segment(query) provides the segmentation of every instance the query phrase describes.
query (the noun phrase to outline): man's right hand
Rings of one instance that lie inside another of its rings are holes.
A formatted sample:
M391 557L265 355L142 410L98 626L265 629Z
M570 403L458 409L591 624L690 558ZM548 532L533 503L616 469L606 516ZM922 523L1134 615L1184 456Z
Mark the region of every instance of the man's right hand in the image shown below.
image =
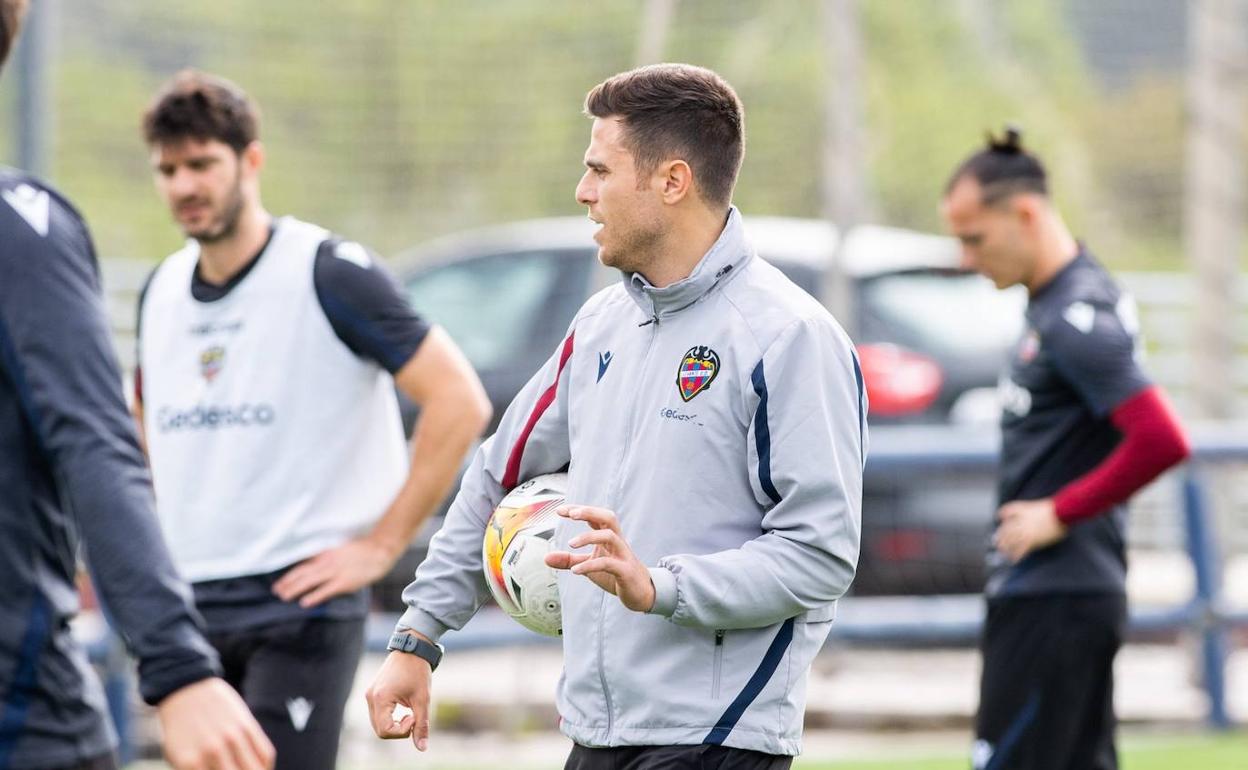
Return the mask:
M183 687L161 700L157 707L166 759L177 770L268 770L274 767L275 750L237 692L221 679L208 678Z
M397 739L410 736L416 748L421 752L427 749L429 729L429 708L431 677L431 665L421 657L404 652L394 651L389 654L365 695L373 728L378 737L384 739ZM393 711L399 704L412 711L396 721Z

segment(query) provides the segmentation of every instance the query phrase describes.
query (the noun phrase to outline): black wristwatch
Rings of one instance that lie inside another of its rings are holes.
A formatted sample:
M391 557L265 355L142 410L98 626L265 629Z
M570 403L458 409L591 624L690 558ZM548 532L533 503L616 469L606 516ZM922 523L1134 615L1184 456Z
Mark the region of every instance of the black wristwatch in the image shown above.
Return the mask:
M430 665L432 670L436 670L442 658L444 651L442 645L430 642L413 634L403 631L396 631L391 636L387 646L387 650L398 651L415 655L427 661Z

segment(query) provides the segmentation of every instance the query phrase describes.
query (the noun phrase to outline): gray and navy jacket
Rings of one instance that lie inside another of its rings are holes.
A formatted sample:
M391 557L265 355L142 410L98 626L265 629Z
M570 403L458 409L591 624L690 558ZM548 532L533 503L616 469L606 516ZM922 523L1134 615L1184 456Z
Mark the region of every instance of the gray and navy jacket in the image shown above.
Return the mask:
M651 614L636 614L584 577L560 572L565 667L556 698L564 734L586 746L718 744L784 755L799 754L807 671L830 631L837 599L850 587L859 552L862 473L866 450L866 401L856 356L844 331L821 305L752 252L734 208L720 237L688 278L659 290L635 273L591 298L576 315L564 343L511 403L496 433L479 450L426 560L403 595L409 607L398 625L435 637L464 625L489 595L482 575L481 546L487 519L506 491L530 477L568 467L568 502L612 509L635 555L649 566L658 597ZM585 525L563 520L554 540L559 550Z
M186 586L180 581L166 553L155 517L149 477L122 394L120 372L112 349L99 292L96 258L85 224L67 201L35 180L0 167L0 768L69 766L110 751L115 744L100 687L67 624L78 608L75 580L80 539L103 605L139 662L141 694L152 704L183 685L214 675L218 661L198 631Z

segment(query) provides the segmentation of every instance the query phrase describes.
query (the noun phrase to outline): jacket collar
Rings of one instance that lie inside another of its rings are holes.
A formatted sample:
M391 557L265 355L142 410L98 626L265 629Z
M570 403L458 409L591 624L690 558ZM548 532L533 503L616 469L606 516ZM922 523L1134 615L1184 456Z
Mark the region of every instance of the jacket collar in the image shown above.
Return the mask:
M739 272L753 256L753 251L746 241L739 210L733 205L720 236L687 277L663 288L655 288L640 273L628 272L623 273L623 283L629 295L649 318L656 320L679 311L695 303L712 290L722 281Z

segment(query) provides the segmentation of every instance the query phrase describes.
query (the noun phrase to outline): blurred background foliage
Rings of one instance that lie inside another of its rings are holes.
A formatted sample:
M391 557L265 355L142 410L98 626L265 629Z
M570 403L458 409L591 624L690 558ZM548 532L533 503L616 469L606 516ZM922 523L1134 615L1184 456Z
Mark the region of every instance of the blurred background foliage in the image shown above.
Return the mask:
M605 77L634 65L646 37L662 35L661 57L714 67L736 86L747 108L748 151L736 201L747 213L817 216L823 212L820 175L827 71L818 0L679 0L664 31L644 29L642 1L487 0L356 0L325 5L292 0L185 2L162 0L38 0L54 3L51 177L84 209L104 256L155 259L177 247L180 239L151 188L149 161L138 130L140 115L155 89L180 67L195 66L235 79L261 104L268 165L264 178L265 202L272 211L308 218L390 254L444 231L525 217L579 213L573 197L589 126L580 110L585 91ZM1160 0L1037 3L1030 0L910 0L860 3L867 212L877 222L937 231L939 195L951 167L979 144L984 131L1011 119L1025 127L1028 142L1049 160L1058 201L1078 233L1086 233L1110 266L1148 269L1181 267L1185 15L1181 4ZM14 163L13 150L0 144L0 159Z

